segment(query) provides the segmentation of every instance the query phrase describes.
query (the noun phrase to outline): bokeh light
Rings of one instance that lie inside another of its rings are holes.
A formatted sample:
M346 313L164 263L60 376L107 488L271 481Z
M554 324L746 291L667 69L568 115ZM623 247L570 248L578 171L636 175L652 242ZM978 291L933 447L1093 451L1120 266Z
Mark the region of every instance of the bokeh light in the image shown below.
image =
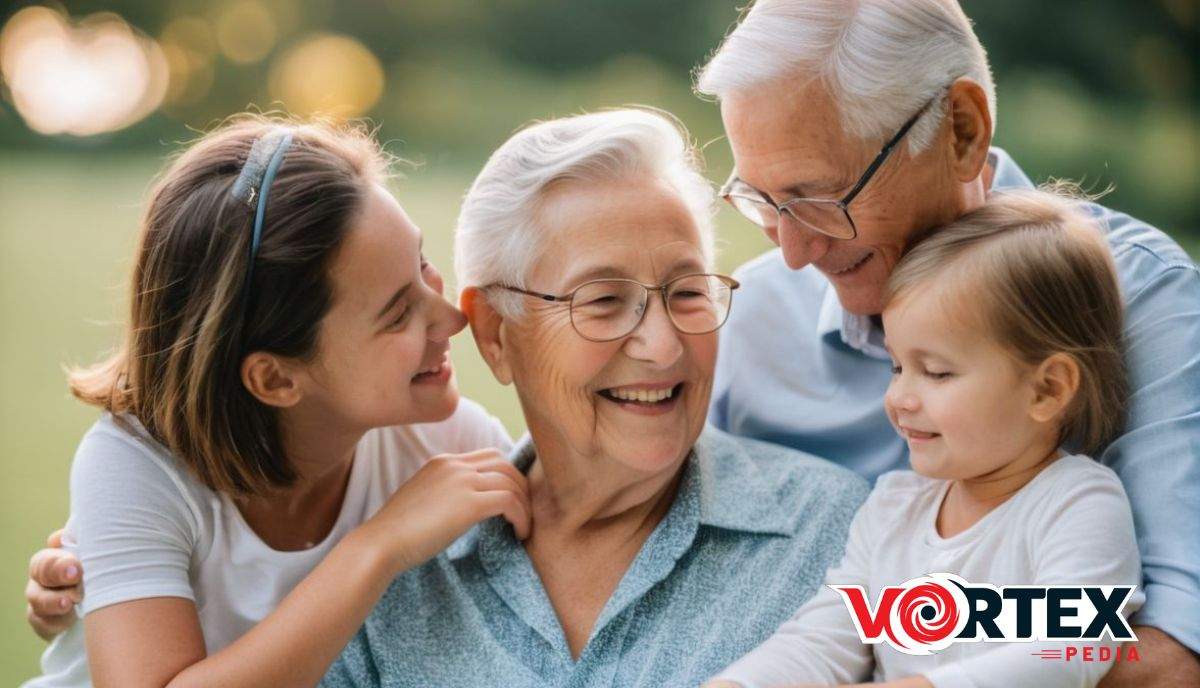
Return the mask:
M85 136L118 130L136 122L155 110L165 97L169 78L167 59L158 44L138 33L116 14L98 13L76 22L58 11L33 5L14 14L0 32L0 70L17 111L31 129L44 134L67 134Z
M304 39L290 48L273 63L268 80L271 97L289 111L301 115L318 114L335 117L349 118L365 114L377 103L384 90L384 71L378 58L362 42L348 36L331 34L317 34Z
M160 36L160 43L169 67L170 81L165 100L168 105L177 106L191 105L201 101L210 91L214 78L214 60L217 48L211 25L201 17L185 15L174 19L165 26Z
M216 39L222 53L229 60L238 64L253 64L265 58L273 48L277 39L277 26L272 14L264 4L256 0L232 0L221 7L217 15L216 24Z

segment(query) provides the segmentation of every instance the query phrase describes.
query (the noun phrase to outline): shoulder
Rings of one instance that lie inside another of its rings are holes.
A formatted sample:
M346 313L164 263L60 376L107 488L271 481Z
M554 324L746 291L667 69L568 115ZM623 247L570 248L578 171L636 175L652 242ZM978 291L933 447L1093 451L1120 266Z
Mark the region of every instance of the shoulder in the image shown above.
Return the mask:
M194 511L213 493L195 477L183 462L150 436L140 423L133 416L105 414L85 433L76 452L71 469L71 490L73 498L78 494L102 493L114 499L136 493L141 498L179 498Z
M1164 232L1139 219L1096 203L1086 203L1083 208L1096 220L1104 234L1111 250L1126 301L1134 301L1150 285L1166 276L1188 279L1200 284L1200 270L1182 247Z
M186 580L188 561L193 552L203 556L211 544L211 522L217 502L215 493L196 478L184 463L151 437L133 417L104 415L83 437L72 464L70 482L70 516L66 532L84 564L85 585L89 585L88 610L108 604L132 590L151 590L149 582L139 587L132 584L131 577L154 577L146 571L158 565L168 570L172 595L186 592L178 584L181 576Z
M1112 501L1127 505L1127 498L1121 479L1112 469L1085 455L1064 455L1048 467L1030 485L1030 497L1036 497L1040 503L1052 503L1059 501L1069 504L1083 499Z
M1196 266L1184 249L1165 232L1143 221L1124 213L1109 208L1098 203L1093 202L1084 204L1084 208L1100 225L1115 257L1119 259L1129 253L1127 260L1139 258L1146 259L1163 268L1183 267L1195 270Z
M721 471L729 474L729 480L749 481L779 503L788 513L793 530L805 520L817 514L826 514L834 518L848 520L863 502L869 491L867 482L852 471L825 459L784 446L730 434L709 426L701 437L703 445L711 452Z
M1083 203L1083 210L1096 221L1105 237L1116 264L1126 299L1132 299L1146 286L1165 273L1176 273L1192 279L1200 278L1200 270L1183 248L1166 233L1146 222L1095 202ZM1019 187L1033 187L1032 183L1007 153L997 148L992 148L997 160L996 188Z
M1121 481L1113 470L1084 455L1069 455L1056 460L1022 490L1020 511L1030 517L1026 522L1043 538L1068 538L1092 540L1098 537L1115 542L1133 541L1134 533L1132 509Z

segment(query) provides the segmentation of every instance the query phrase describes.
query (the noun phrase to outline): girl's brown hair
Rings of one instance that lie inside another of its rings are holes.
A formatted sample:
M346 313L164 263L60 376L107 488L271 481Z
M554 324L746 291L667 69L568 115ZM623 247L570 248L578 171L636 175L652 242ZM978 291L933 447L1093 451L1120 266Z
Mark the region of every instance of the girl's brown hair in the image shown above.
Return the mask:
M1035 366L1057 352L1071 356L1080 368L1080 385L1064 416L1060 442L1093 456L1123 431L1129 388L1123 358L1122 300L1111 254L1098 228L1082 206L1086 198L1072 185L1060 182L1035 190L1005 190L991 193L983 206L916 243L895 268L886 287L885 303L897 299L935 278L947 276L963 286L958 291L977 313L983 326L1020 361Z
M238 494L259 494L293 483L297 474L283 452L276 412L253 397L242 384L241 363L248 353L260 351L307 361L316 354L320 323L334 299L327 271L370 184L385 178L387 162L374 140L360 128L241 115L201 138L171 163L154 186L142 224L131 281L130 319L121 346L111 357L91 367L69 371L70 389L77 398L116 414L131 414L160 442L182 460L212 489ZM294 136L271 187L262 234L250 281L246 285L254 209L251 204L233 198L230 191L255 141L268 132L286 126Z

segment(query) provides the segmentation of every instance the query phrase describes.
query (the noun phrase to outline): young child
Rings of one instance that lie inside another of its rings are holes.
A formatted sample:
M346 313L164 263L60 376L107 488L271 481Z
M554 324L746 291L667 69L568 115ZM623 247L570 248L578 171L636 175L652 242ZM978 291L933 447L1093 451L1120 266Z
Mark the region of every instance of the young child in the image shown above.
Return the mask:
M1047 660L1032 653L1063 644L1046 642L959 642L926 657L903 653L886 644L863 644L844 601L829 585L860 585L873 611L881 589L936 572L954 573L970 582L1000 585L1140 585L1140 565L1128 499L1114 471L1088 458L1121 432L1126 391L1121 349L1122 305L1110 255L1097 230L1065 194L1051 191L1008 191L993 193L984 206L918 243L893 270L882 318L894 367L884 406L896 430L907 440L913 470L884 474L853 523L842 563L827 573L827 584L767 641L725 670L711 686L763 687L786 684L847 684L873 679L897 686L1095 686L1112 662ZM1121 611L1129 615L1142 603L1137 591Z
M465 317L444 299L442 277L422 256L420 233L384 186L387 159L370 136L353 129L243 116L200 139L171 164L153 190L143 223L132 276L130 320L117 354L69 377L74 395L105 412L80 443L71 470L71 514L67 529L84 572L83 620L56 639L43 658L43 675L26 686L314 686L397 574L431 557L480 520L502 514L523 538L529 527L526 480L501 454L511 443L502 427L476 404L459 400L448 355L449 338L465 326Z

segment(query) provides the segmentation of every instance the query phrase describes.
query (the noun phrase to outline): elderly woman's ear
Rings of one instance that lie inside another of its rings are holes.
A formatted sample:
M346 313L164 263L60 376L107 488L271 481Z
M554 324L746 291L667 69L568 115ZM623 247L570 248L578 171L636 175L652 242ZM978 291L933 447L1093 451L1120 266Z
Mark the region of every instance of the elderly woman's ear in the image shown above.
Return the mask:
M499 382L508 386L512 381L512 375L505 356L505 337L504 318L489 302L484 291L476 287L465 287L460 296L460 308L467 317L477 348Z

